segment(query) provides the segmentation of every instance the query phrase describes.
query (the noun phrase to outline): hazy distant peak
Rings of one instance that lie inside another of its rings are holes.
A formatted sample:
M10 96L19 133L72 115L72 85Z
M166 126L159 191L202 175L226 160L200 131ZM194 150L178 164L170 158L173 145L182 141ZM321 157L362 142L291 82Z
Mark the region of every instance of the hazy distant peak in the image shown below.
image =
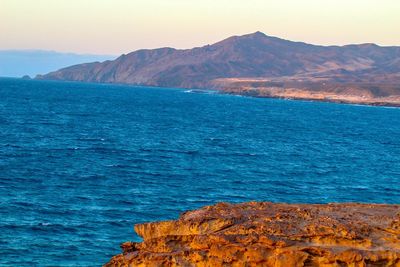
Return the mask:
M241 36L239 37L246 38L255 38L253 39L262 38L267 38L271 37L267 35L260 31L257 31L253 33L247 34Z
M270 46L290 46L295 44L299 45L303 45L312 46L312 45L304 43L299 42L295 42L272 36L267 35L259 31L253 33L237 36L233 36L223 40L215 44L219 46L224 45L231 45L254 46L263 46L261 45Z
M116 56L108 55L101 55L79 54L61 52L42 50L0 50L0 76L7 77L21 77L25 75L34 76L41 73L46 73L53 70L62 68L62 67L80 64L87 62L101 61L102 62L108 59L114 59Z

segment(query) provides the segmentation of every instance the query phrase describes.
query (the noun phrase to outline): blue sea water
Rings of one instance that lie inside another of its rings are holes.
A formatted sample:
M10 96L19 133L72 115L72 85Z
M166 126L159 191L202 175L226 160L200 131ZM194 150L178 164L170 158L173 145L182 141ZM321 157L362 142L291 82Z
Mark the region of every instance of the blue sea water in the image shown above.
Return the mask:
M351 202L400 203L400 109L272 99L260 99L182 90L79 83L31 81L0 78L0 266L99 266L108 261L111 256L120 252L119 244L125 241L139 239L133 232L133 224L142 222L177 218L181 212L222 201L239 202L255 200L259 201L321 203L334 202Z

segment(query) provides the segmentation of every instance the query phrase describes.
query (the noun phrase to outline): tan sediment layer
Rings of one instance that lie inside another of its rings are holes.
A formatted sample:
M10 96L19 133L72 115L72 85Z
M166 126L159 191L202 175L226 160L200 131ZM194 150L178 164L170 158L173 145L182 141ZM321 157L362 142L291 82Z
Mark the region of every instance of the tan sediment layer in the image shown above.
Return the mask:
M251 88L244 87L240 88L226 88L221 91L226 93L258 97L278 98L300 100L309 100L327 102L368 105L400 107L400 96L395 96L377 97L365 92L358 92L358 90L353 90L355 94L351 94L352 90L349 89L350 93L344 94L340 94L331 92L319 91L313 91L295 88L255 88L257 89Z
M114 256L106 266L268 266L400 266L400 205L357 204L353 203L315 205L305 204L278 204L262 202L252 202L240 204L232 204L222 203L182 214L178 220L139 224L135 226L135 230L143 239L142 243L127 242L121 245L124 253Z

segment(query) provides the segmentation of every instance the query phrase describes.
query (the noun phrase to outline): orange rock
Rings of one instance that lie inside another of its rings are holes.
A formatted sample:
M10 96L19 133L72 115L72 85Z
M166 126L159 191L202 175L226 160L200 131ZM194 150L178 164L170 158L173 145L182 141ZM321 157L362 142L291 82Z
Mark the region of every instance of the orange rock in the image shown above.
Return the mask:
M400 267L400 205L358 204L353 203L316 205L300 204L282 204L249 202L251 203L233 204L222 203L182 214L178 220L135 225L135 230L143 239L142 243L127 242L122 244L123 254L116 255L105 266L109 267L114 266L272 266L276 267L299 266L387 266Z

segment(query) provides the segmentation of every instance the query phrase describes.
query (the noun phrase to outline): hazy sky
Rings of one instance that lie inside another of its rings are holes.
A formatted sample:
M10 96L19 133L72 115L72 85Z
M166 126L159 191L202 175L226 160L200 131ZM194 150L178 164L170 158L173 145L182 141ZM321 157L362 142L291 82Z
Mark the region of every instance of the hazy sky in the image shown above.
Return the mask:
M238 35L258 31L287 39L318 44L339 44L373 42L382 45L400 45L400 0L223 0L0 0L0 49L41 49L85 53L120 54L143 48L152 48L168 46L179 48L189 48L215 42L232 35Z

